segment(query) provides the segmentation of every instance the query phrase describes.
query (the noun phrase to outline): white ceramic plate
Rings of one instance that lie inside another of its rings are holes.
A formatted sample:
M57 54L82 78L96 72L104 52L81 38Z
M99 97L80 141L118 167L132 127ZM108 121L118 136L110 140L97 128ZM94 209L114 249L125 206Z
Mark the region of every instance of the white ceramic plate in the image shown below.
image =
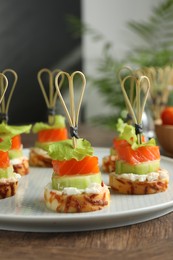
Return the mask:
M118 227L146 221L162 216L172 211L173 211L173 177L172 172L173 164L173 160L165 157L162 157L161 163L162 167L167 169L170 174L170 181L169 188L166 192L152 195L119 195L111 191L111 201L110 206L100 211L85 213L77 213L69 214L55 213L48 210L45 205L43 197L44 187L51 179L52 170L50 169L30 168L30 174L21 178L17 194L13 197L2 200L0 200L0 229L7 230L23 231L42 232L64 232L79 231L104 229ZM109 154L109 149L103 148L95 148L95 154L99 157L100 165L103 156ZM108 184L108 175L103 173L103 178L106 184ZM28 150L25 150L27 155Z

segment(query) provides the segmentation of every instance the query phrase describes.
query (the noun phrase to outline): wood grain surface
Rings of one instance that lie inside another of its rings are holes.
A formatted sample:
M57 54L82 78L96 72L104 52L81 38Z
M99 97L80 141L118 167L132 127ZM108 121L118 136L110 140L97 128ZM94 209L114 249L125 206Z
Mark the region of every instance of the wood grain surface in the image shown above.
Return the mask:
M129 259L150 259L154 260L167 259L173 259L173 213L171 213L159 218L139 224L123 227L104 230L83 232L61 233L36 233L24 232L0 231L0 260L9 259L69 259L73 260L80 259ZM87 127L83 126L81 129L82 137L87 136L94 146L110 146L115 133L106 130L102 130L95 128ZM24 146L28 147L34 143L35 137L31 135L23 135Z

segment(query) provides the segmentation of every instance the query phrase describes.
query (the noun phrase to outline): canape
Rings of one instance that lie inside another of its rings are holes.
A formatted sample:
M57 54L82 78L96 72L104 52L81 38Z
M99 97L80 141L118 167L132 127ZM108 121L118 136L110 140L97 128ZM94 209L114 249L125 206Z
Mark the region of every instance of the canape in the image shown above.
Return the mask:
M52 210L58 212L72 213L79 212L88 212L93 211L100 210L109 205L110 195L108 187L104 183L102 179L101 174L98 163L98 158L93 155L93 149L88 141L83 139L77 139L77 147L75 148L73 147L72 140L67 140L59 142L49 145L48 149L48 153L52 160L53 170L52 179L50 183L45 187L44 194L44 199L47 207Z
M111 173L109 177L109 183L111 187L115 190L120 193L129 194L151 194L166 191L168 187L169 180L169 176L167 170L161 169L160 164L160 153L159 148L156 144L154 139L150 139L149 141L145 141L143 136L141 144L137 144L137 138L135 132L135 127L128 125L126 125L123 132L116 141L115 145L117 152L118 156L118 160L116 162L116 168L115 172Z
M102 171L106 173L108 173L115 172L116 162L116 161L118 158L118 156L115 145L116 143L116 139L119 137L115 136L112 143L112 147L110 149L110 154L103 157L102 160ZM119 134L123 131L124 126L126 125L121 118L119 118L117 123L116 125L116 129Z
M52 167L52 160L48 154L46 149L49 144L60 141L65 140L68 138L67 130L65 124L65 119L64 117L60 115L56 115L54 118L54 123L50 125L50 124L40 122L35 124L32 129L33 133L37 134L37 140L35 144L35 146L30 149L29 162L30 166L47 167Z
M5 137L4 139L0 138L0 180L0 199L4 199L11 196L15 195L18 187L18 180L20 177L20 175L15 173L13 169L13 167L10 163L9 155L8 150L9 150L11 146L11 142L10 138Z
M29 133L30 129L31 129L31 125L19 126L15 126L7 125L9 124L2 122L4 123L0 124L0 137L5 137L3 136L10 137L11 139L11 147L8 152L9 153L10 163L11 163L13 167L15 172L18 173L23 176L29 173L29 168L28 157L24 155L23 150L23 145L21 139L21 134L24 133Z

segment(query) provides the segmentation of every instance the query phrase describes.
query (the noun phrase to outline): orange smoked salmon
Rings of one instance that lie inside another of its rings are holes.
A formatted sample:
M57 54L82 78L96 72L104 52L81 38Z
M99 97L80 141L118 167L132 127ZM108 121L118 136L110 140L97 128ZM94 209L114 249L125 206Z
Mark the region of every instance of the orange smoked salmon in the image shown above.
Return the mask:
M79 161L73 159L66 161L60 161L54 160L52 161L54 173L55 173L61 176L66 175L73 175L82 174L80 175L87 174L94 174L99 172L98 159L98 158L94 156L90 157L91 156L86 156L83 160Z
M0 168L5 168L9 167L10 163L8 152L0 151Z
M12 144L11 149L16 149L17 150L21 148L21 136L19 135L15 135L17 136L12 137Z
M118 156L119 160L123 160L128 163L131 164L135 165L136 164L149 161L158 160L160 159L160 154L159 147L157 146L142 146L134 150L132 149L130 144L127 141L123 140L116 140L116 144L115 144L118 154Z
M62 140L66 140L68 138L67 135L67 129L65 128L61 128L59 129L50 129L42 130L39 132L38 133L38 142L54 142Z

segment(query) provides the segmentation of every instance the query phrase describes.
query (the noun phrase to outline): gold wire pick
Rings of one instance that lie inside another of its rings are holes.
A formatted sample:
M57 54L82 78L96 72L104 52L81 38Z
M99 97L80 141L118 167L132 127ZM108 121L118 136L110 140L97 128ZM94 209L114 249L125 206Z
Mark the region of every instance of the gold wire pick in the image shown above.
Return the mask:
M131 114L135 127L137 126L141 127L142 121L142 115L144 111L145 106L148 96L150 88L150 82L147 76L142 76L138 78L134 76L129 76L128 76L124 78L121 85L123 94L125 99L126 104L128 108L130 114ZM130 78L133 77L136 86L136 98L135 96L136 101L135 108L137 109L134 109L132 104L127 94L127 92L125 88L125 83L128 79L132 79ZM145 79L147 83L147 88L146 86L145 91L142 104L141 103L142 99L141 94L141 89L143 85L142 83ZM137 138L138 144L141 144L142 142L142 138L141 133L137 133Z
M54 85L54 79L57 73L61 71L58 69L56 69L52 71L46 68L43 68L38 72L37 77L40 87L48 109L48 122L51 126L54 123L55 119L55 109L57 97L58 95L56 89ZM48 75L48 79L49 79L48 83L49 87L49 91L47 95L46 91L46 86L43 82L43 78L42 80L43 74ZM64 75L62 75L59 84L60 89L62 85L64 80Z
M7 79L7 75L10 75L10 73L13 77L12 85L10 86L11 88L9 94L7 99L5 93L4 94L4 98L2 100L1 108L1 112L4 116L3 122L4 120L7 124L8 113L9 107L13 93L17 83L18 78L17 74L14 70L10 69L5 69L4 71L3 69L2 75L4 75L4 77L1 76L1 83L2 91L8 88L9 88L9 81Z
M83 73L79 71L77 71L73 72L70 76L67 72L64 72L62 71L58 73L55 78L55 85L61 102L67 116L70 127L70 132L72 137L73 143L73 148L75 148L77 147L77 143L78 133L77 134L78 126L79 114L83 97L86 85L86 81L85 77ZM61 94L59 85L58 81L60 76L62 76L62 75L66 76L68 80L69 86L70 107L70 113L68 110L64 100ZM74 78L77 74L78 75L81 77L82 81L82 87L80 95L78 104L77 105L77 109L75 109L74 89Z

